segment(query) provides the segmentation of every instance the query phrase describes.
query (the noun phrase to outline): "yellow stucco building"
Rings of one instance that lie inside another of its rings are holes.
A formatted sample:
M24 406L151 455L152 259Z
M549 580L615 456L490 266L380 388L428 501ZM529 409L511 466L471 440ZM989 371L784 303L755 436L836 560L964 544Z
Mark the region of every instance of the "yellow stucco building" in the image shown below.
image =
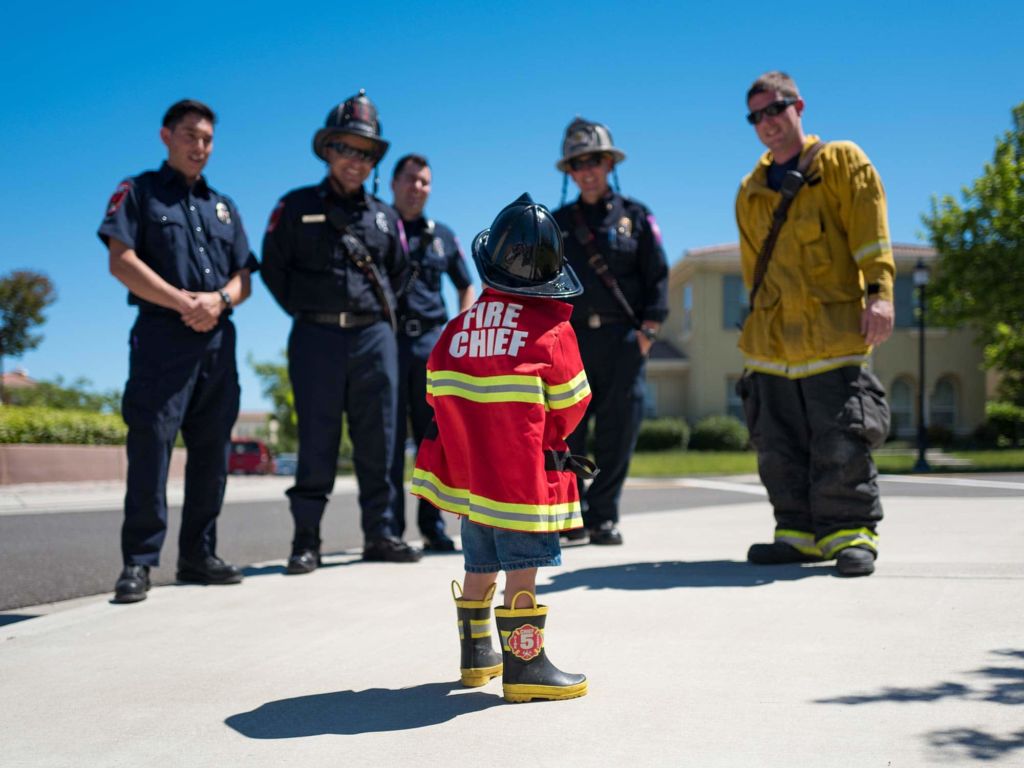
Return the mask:
M671 269L669 283L669 315L647 367L648 415L684 417L691 425L709 415L729 413L742 419L742 407L733 387L742 370L742 358L736 345L747 299L740 272L739 248L734 244L688 250ZM926 356L925 372L927 425L944 427L957 434L968 434L983 421L988 387L980 348L972 332L965 329L926 328ZM911 438L917 429L918 357L919 333L914 309L915 299L912 272L919 259L932 268L937 256L931 247L895 243L896 279L896 327L892 337L872 354L871 367L886 389L893 413L893 430L898 437Z

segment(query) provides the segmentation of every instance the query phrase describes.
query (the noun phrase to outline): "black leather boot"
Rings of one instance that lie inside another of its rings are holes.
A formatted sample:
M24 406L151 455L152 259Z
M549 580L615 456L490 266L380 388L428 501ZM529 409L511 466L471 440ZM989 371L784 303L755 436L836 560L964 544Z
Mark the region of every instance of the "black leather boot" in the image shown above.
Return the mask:
M485 684L502 673L502 658L493 648L491 640L491 603L495 589L493 584L483 600L476 601L463 599L460 584L453 580L451 587L457 610L461 652L460 670L462 685L469 687L477 687Z
M320 553L321 540L318 528L297 528L292 544L292 550L286 568L286 574L295 575L310 573L322 564Z
M516 594L512 601L514 605L519 595L528 594L533 601L533 607L522 609L496 608L494 612L502 643L504 664L503 679L503 691L505 700L511 702L527 702L535 699L558 700L584 696L587 691L586 675L565 673L554 666L546 656L544 627L548 608L537 604L535 596L525 591Z

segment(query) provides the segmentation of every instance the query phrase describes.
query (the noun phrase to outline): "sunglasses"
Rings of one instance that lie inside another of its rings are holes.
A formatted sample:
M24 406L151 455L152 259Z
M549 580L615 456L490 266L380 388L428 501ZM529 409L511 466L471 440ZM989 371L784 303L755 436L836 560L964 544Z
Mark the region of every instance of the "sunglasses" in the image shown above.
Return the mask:
M750 112L746 117L747 121L752 125L756 125L760 123L765 116L773 117L777 116L783 112L790 106L796 103L799 100L795 98L786 98L772 103L761 109Z
M595 167L601 165L605 156L600 154L589 154L574 158L568 162L569 167L574 171L578 171Z
M335 152L343 158L370 163L374 163L378 160L376 152L372 151L363 150L341 142L335 142L326 144L327 147Z

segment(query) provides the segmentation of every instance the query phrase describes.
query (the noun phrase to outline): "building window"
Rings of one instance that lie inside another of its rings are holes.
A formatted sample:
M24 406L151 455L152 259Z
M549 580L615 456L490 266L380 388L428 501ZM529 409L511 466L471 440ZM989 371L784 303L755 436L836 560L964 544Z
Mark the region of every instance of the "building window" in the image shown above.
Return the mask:
M692 332L692 317L693 289L691 284L687 283L683 289L683 309L682 332L685 334Z
M930 426L940 427L951 431L955 430L957 419L957 388L952 376L943 376L937 381L929 402L930 408Z
M645 380L645 392L643 412L644 418L657 418L658 388L658 382L649 378Z
M911 274L896 275L894 286L895 328L911 328L916 326L916 318L915 311L917 298Z
M728 376L726 379L726 413L738 419L742 423L746 423L742 400L736 390L739 377L735 376Z
M723 329L734 330L740 328L748 313L748 296L741 277L737 275L724 275L722 283L723 287Z
M889 400L891 415L891 433L898 437L906 437L914 434L915 426L913 388L910 381L905 378L898 378L892 383Z

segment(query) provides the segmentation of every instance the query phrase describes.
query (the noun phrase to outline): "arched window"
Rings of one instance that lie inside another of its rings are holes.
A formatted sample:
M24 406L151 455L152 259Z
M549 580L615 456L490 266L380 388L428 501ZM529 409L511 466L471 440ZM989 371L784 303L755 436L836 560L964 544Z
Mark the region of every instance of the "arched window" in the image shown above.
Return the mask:
M952 376L946 375L938 379L930 399L930 425L954 431L956 427L958 394L956 382Z
M892 433L898 437L912 436L915 432L916 422L912 383L905 377L900 377L893 381L891 388L889 400L892 421L891 428Z

